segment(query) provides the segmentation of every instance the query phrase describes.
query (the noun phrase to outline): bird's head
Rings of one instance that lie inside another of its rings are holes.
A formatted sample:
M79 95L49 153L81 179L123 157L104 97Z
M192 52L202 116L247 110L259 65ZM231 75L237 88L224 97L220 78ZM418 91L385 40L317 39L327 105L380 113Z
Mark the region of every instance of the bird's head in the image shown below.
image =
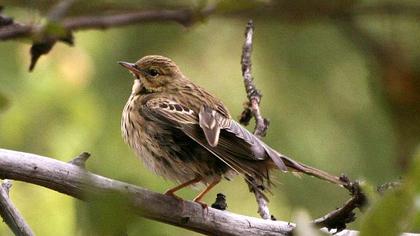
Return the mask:
M129 70L134 76L136 80L138 80L140 88L148 92L161 92L171 88L175 83L184 78L184 76L175 63L170 59L162 56L156 55L150 55L144 57L140 59L136 62L132 63L120 61L119 64Z

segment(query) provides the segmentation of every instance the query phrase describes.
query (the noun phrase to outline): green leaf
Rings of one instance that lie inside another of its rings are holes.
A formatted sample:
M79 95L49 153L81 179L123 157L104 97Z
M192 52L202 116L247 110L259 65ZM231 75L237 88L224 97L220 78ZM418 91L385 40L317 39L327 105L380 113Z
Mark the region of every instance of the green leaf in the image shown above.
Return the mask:
M384 197L371 207L371 208L366 214L361 226L361 236L368 235L399 235L403 232L406 232L410 230L415 218L415 215L418 215L420 206L416 206L418 205L420 189L420 152L416 152L418 153L413 160L412 168L408 171L407 175L403 178L402 184L394 189L387 192Z
M396 189L386 194L381 201L374 205L370 211L367 214L362 224L361 231L361 236L368 235L398 235L402 232L407 229L407 224L409 220L412 215L412 209L413 203L412 198L412 194L403 188L399 188L401 189Z

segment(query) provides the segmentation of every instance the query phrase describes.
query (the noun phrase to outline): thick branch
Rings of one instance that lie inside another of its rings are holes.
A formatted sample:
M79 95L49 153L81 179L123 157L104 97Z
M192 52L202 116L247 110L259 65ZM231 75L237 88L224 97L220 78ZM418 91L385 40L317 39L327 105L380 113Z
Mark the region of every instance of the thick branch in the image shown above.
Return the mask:
M25 221L19 212L10 199L8 193L9 189L12 185L8 185L5 180L0 186L0 214L4 221L17 236L30 236L34 235L34 234L29 226Z
M157 193L126 183L93 174L75 165L38 155L2 149L0 149L0 179L13 179L35 184L63 193L82 200L89 201L94 197L104 197L107 193L120 194L128 199L127 203L134 213L140 216L210 235L288 235L296 225L287 222L264 220L209 208L203 211L202 206L190 201L180 201L169 196ZM344 230L335 235L357 235L356 231ZM407 235L419 236L417 234L402 234Z
M287 222L275 221L266 221L261 219L239 215L210 208L203 210L201 205L188 201L182 202L169 196L152 192L148 190L129 184L93 174L77 166L45 157L32 154L0 149L0 178L14 179L40 185L83 200L89 201L92 195L100 197L107 193L114 193L124 195L128 200L129 208L133 210L136 214L152 219L181 227L205 234L216 235L283 235L288 233L294 227Z

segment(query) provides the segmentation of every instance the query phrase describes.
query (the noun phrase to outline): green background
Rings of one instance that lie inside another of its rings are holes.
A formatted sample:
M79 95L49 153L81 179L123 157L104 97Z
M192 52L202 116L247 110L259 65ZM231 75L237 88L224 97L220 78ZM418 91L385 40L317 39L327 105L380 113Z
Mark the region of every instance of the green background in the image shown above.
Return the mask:
M244 31L248 18L254 18L255 26L253 61L253 73L257 86L263 93L261 113L271 121L265 141L275 149L299 161L338 175L344 173L352 179L365 180L374 186L401 178L404 168L399 165L399 138L393 109L381 79L384 72L367 50L361 48L346 34L334 18L322 17L290 19L275 16L251 5L249 12L233 15L216 14L188 28L172 23L148 23L100 31L94 30L75 32L75 47L58 43L48 55L41 57L34 71L28 73L30 41L21 40L0 42L0 94L5 97L0 99L7 104L0 112L0 147L43 155L67 162L84 150L93 154L87 163L88 170L101 175L135 184L157 192L163 192L174 184L148 171L122 140L120 132L120 120L122 109L130 93L132 84L131 76L116 63L121 60L133 62L145 55L158 54L172 58L189 78L221 99L236 119L239 115L246 97L241 76L240 61ZM15 181L10 196L37 235L86 235L98 233L98 229L118 219L127 224L128 235L177 235L194 234L188 231L137 217L126 216L104 202L91 206L59 193L40 187ZM295 212L304 208L315 219L343 204L349 197L345 190L310 177L295 178L292 174L272 173L278 183L270 199L270 211L280 220L293 221ZM402 46L401 53L407 56L414 69L420 69L415 64L420 52L418 41L420 30L413 17L396 18L379 15L357 17L357 23L380 41L389 41ZM228 197L228 211L258 217L255 200L242 179L238 177L231 181L222 181L204 200L212 204L217 193L222 192ZM5 12L18 20L35 23L40 21L43 5L33 4L29 9L16 6L6 8ZM185 189L178 195L191 200L199 190ZM0 235L11 235L4 222L0 227ZM361 220L357 220L351 227L357 228ZM412 156L415 149L408 149L408 154ZM230 11L228 3L222 10ZM112 235L111 230L100 233Z

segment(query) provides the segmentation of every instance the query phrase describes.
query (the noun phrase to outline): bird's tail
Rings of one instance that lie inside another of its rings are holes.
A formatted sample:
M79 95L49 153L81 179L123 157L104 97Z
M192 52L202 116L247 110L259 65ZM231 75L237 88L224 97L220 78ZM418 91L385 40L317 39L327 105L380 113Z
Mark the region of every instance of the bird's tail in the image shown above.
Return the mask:
M267 146L265 146L268 153L271 158L279 169L284 170L281 165L277 164L279 163L283 164L283 167L285 165L289 171L293 171L293 172L306 174L320 179L325 180L334 184L337 184L341 186L345 186L347 183L339 177L318 169L296 161L286 156L281 154Z
M318 169L293 160L290 158L283 155L282 154L281 158L285 164L291 171L295 171L299 173L303 173L320 179L325 180L334 184L340 185L341 186L345 186L346 182L344 181L339 177Z

